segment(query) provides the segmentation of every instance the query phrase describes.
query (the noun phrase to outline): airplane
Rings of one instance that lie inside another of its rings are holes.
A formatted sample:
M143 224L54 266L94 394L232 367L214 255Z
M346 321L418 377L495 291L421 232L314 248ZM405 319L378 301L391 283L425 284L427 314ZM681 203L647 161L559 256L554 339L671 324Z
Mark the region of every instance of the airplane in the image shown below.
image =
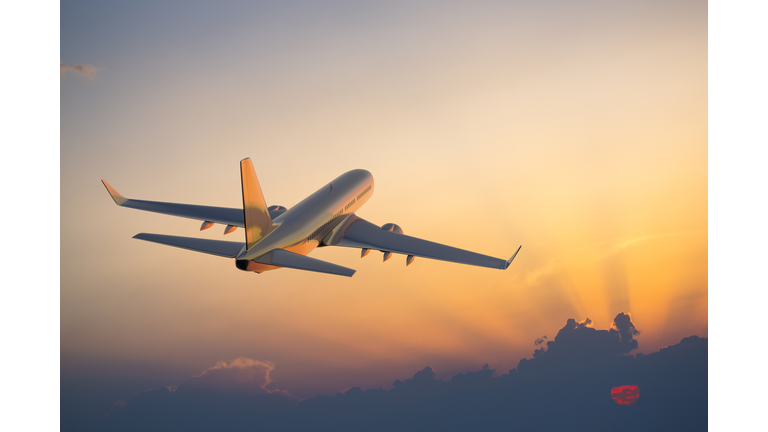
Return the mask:
M200 230L206 230L218 223L226 226L224 234L230 234L238 228L244 228L245 242L237 242L143 233L136 234L133 238L222 257L234 258L237 269L258 273L281 268L288 268L351 277L356 270L306 256L317 247L336 246L361 249L361 257L365 257L372 249L383 252L383 261L389 260L393 254L407 255L406 267L414 262L415 257L419 257L490 268L506 270L521 249L522 244L508 261L460 249L406 235L398 224L388 223L380 227L361 218L355 214L372 196L374 188L373 177L370 172L360 169L348 171L289 209L278 205L267 206L251 159L247 158L240 161L243 208L226 208L129 199L122 196L104 180L101 180L114 201L119 206L203 221Z

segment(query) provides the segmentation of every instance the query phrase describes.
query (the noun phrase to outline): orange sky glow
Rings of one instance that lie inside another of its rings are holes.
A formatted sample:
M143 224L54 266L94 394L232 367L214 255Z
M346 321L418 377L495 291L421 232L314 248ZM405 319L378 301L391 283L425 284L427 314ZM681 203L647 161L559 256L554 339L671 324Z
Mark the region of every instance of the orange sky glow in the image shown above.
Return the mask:
M111 52L62 25L62 63L84 62L100 68L90 80L68 73L61 80L61 355L63 371L112 362L170 366L194 374L219 362L244 357L275 365L270 375L275 387L306 397L319 392L330 394L350 386L379 387L430 364L439 376L488 364L503 373L531 354L537 337L553 337L568 318L591 319L595 328L609 328L618 312L628 312L640 333L638 351L648 353L692 335L708 336L707 90L707 3L671 7L660 1L642 5L565 4L554 13L536 4L471 7L451 3L439 8L395 6L390 10L296 11L280 8L221 12L231 25L205 27L205 10L193 8L167 28L136 14L98 9L108 40L123 41ZM383 264L379 251L361 259L358 249L319 248L310 256L358 270L348 278L283 269L258 275L239 271L230 260L133 240L132 235L143 232L241 241L243 229L223 237L224 225L199 232L200 222L116 207L103 187L102 178L128 198L232 207L242 206L238 161L249 156L253 161L267 204L290 207L343 172L360 167L373 173L376 191L357 215L377 224L397 223L407 234L506 259L522 244L522 250L508 270L500 271L417 258L410 267L399 254ZM142 23L149 37L139 37L126 29Z

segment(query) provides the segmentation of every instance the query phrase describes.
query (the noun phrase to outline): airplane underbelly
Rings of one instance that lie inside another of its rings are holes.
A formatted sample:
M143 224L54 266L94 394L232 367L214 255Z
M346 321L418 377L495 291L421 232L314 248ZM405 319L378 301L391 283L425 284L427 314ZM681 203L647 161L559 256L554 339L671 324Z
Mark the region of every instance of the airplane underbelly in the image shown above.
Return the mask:
M314 239L289 247L285 248L285 250L296 253L302 255L307 255L316 248L319 244L319 239Z

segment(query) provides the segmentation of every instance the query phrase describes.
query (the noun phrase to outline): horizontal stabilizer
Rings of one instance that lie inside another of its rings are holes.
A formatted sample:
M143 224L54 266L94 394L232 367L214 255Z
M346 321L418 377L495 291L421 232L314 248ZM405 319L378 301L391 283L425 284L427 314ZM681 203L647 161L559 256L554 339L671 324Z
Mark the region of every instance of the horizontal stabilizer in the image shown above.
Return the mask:
M338 275L350 277L357 271L355 270L306 256L298 254L281 249L276 249L265 254L253 261L265 264L295 269L309 271Z
M185 237L155 234L141 233L134 236L133 238L194 251L214 255L230 258L235 258L243 249L244 243Z

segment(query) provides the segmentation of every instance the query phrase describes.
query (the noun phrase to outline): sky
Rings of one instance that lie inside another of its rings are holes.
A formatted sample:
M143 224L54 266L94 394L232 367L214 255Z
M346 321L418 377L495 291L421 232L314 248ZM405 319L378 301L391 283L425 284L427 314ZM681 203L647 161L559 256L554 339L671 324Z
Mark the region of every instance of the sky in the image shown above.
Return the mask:
M640 333L633 353L650 354L690 336L708 337L707 4L693 1L607 2L291 2L269 3L247 2L61 2L60 61L61 396L63 428L105 416L114 402L146 390L182 383L219 363L242 358L270 365L270 385L303 400L348 389L393 389L393 383L429 366L444 381L487 364L498 378L531 354L543 336L551 340L570 318L609 330L619 312L629 314ZM242 229L224 238L222 225L199 233L199 222L120 208L106 195L101 178L129 198L231 207L241 207L239 160L251 156L267 203L290 207L347 170L362 168L373 173L376 190L358 215L376 224L397 223L407 234L506 259L524 245L509 270L501 271L421 259L406 268L402 255L383 263L378 252L361 259L353 249L315 250L311 256L358 270L352 279L283 269L258 275L239 271L230 260L133 240L141 232L239 241Z

